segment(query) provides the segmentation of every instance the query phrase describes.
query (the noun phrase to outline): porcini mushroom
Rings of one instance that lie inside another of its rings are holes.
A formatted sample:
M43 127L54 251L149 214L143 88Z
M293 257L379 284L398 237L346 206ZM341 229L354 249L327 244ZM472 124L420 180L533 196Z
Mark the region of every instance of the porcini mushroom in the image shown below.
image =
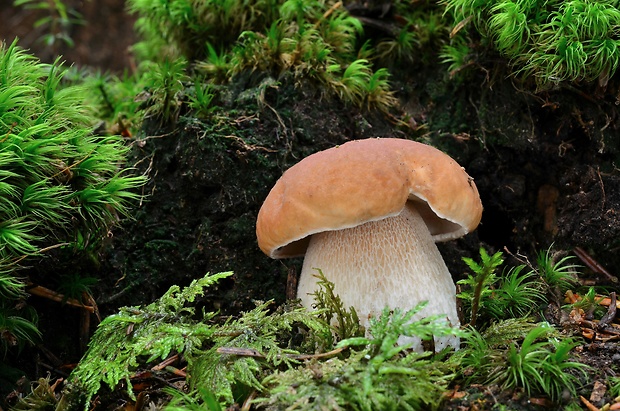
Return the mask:
M425 300L428 304L418 317L442 314L456 327L459 323L456 306L455 285L435 243L460 237L475 229L481 219L482 207L477 189L471 177L449 156L430 146L409 140L388 138L375 138L354 141L310 155L286 171L271 190L258 214L256 230L259 248L272 259L305 256L298 287L298 296L305 307L312 308L311 295L317 289L316 268L321 269L328 280L334 283L335 290L346 307L354 306L363 325L368 326L370 317L378 315L386 306L408 310ZM458 338L453 337L435 338L435 348L440 349L448 345L458 347ZM419 341L410 341L418 351L422 348Z

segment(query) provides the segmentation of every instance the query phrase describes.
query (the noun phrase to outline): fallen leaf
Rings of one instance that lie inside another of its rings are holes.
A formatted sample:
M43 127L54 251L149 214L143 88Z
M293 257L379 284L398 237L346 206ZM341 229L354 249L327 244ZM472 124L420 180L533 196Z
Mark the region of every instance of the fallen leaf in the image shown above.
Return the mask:
M547 398L530 398L529 401L532 404L543 407L548 408L552 406L554 404Z
M597 380L594 384L593 390L590 396L589 400L594 403L598 403L603 400L604 396L606 392L606 386L607 385L602 382Z

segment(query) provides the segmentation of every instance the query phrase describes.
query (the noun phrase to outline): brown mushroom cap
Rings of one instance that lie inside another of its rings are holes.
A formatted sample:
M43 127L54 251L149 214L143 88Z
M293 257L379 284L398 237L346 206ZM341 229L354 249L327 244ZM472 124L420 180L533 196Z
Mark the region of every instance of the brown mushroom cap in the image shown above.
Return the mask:
M426 223L435 241L444 241L460 237L476 228L481 218L482 206L477 189L471 177L448 155L430 146L409 140L388 138L374 138L363 140L356 140L309 156L286 171L273 187L258 214L256 231L259 246L264 253L273 258L284 258L304 255L310 236L315 233L350 228L371 221L375 221L399 214L408 200L414 204Z

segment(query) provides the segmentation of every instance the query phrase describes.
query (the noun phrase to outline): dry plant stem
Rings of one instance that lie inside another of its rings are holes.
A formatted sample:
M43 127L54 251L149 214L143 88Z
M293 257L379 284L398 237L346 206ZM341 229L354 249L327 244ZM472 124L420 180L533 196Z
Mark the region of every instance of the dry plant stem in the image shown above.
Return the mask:
M580 395L580 399L589 411L600 411L600 410L584 397Z
M464 27L473 19L473 18L472 14L463 20L456 24L455 26L449 34L450 38L452 38Z
M174 354L165 360L156 365L151 368L152 371L159 371L163 369L177 361L179 359L179 355L178 354Z
M28 283L26 289L27 293L49 299L56 302L65 303L68 305L84 309L91 313L95 313L95 307L86 305L75 299L71 298L65 298L64 295L54 291L41 286L34 285L33 283Z
M60 244L55 244L51 246L43 248L37 251L37 255L38 254L44 253L53 249L68 245L70 244L68 243L58 243ZM26 254L14 259L10 264L11 265L16 265L30 255Z
M92 295L87 292L83 292L83 301L87 302L87 306L91 306L94 310L94 313L99 323L101 322L101 316L98 309L98 305Z
M580 247L576 247L572 250L578 258L590 269L596 273L601 274L607 277L611 282L618 283L618 278L605 269L604 267L593 258L584 250Z
M254 357L261 358L265 358L265 355L256 350L252 349L232 347L219 347L216 351L220 354L242 356ZM333 350L325 353L315 354L286 354L285 357L296 360L304 360L326 358L331 357L340 353L346 348L342 347Z
M596 321L581 320L578 325L583 325L587 327L593 331L595 330L599 331L599 323L600 322ZM607 334L614 336L620 336L620 329L618 329L614 327L608 327L604 329L604 333Z
M166 366L164 369L169 372L180 377L185 378L187 377L187 372L186 374L185 369L179 369L175 367L168 365L170 366Z
M328 18L336 9L340 8L343 4L340 0L332 6L325 12L320 20L316 22L313 28L316 30L320 26L321 22Z

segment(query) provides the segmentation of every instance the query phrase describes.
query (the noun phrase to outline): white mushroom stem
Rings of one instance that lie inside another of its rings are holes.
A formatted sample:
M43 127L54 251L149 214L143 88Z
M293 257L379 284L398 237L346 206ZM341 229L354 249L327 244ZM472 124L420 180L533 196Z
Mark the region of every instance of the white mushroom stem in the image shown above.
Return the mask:
M379 315L386 306L408 310L425 300L429 304L418 314L418 318L439 314L445 315L453 326L459 325L456 304L456 289L450 274L422 218L412 205L408 203L399 215L367 223L351 228L314 234L307 249L299 282L298 295L304 306L311 308L314 301L311 295L317 289L316 268L321 269L326 278L334 283L335 291L340 297L346 307L354 306L362 323L368 330L369 318ZM448 345L458 348L459 342L458 336L435 338L435 347L437 351ZM422 351L421 341L415 339L405 341L413 344L414 349Z

